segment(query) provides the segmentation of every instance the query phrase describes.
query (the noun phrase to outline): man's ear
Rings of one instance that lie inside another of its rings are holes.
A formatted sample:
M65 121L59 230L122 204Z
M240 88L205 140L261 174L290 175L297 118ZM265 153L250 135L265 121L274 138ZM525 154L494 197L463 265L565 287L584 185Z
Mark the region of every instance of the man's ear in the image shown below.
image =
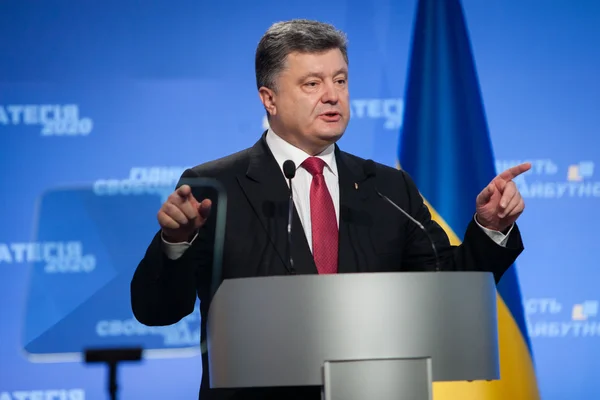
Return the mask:
M275 99L275 92L268 88L263 86L259 90L259 96L264 107L267 112L272 116L276 115L277 109Z

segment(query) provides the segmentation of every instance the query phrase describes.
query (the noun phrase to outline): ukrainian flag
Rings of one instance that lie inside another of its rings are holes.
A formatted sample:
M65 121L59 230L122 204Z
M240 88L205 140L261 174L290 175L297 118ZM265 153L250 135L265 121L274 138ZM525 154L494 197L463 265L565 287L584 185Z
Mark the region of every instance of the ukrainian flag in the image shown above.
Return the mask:
M452 244L460 244L460 240L473 216L476 196L496 175L486 119L460 0L418 0L405 98L403 125L398 154L400 166L414 178L434 218L446 231ZM439 400L453 399L496 400L539 399L531 347L527 333L518 280L513 265L503 277L498 287L498 313L501 380L490 382L446 382L434 384L434 399Z

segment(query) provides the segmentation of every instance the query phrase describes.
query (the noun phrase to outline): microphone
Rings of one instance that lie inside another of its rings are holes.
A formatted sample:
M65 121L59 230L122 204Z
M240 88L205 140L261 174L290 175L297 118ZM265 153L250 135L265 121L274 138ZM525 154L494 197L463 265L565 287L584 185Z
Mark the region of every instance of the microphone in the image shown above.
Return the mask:
M378 196L386 201L399 211L423 231L427 237L430 243L435 257L436 267L436 271L441 271L439 260L439 258L435 244L431 237L423 225L404 210L401 207L386 196L379 192L379 191L375 182L375 190ZM368 159L363 165L363 170L367 178L371 177L376 178L376 167L374 161Z
M290 274L295 275L295 272L293 260L291 252L292 240L291 235L292 223L293 207L294 205L293 200L292 179L295 177L296 169L295 163L291 160L286 160L283 164L283 171L285 176L289 182L289 195L288 212L287 235L287 248L289 263L290 265L288 270Z

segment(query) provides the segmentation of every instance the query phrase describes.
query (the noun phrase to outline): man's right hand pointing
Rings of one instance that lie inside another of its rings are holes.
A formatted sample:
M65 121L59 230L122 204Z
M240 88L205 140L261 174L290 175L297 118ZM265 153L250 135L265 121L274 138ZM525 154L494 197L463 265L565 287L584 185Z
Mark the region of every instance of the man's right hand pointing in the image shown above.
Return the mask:
M212 202L208 198L199 203L194 197L189 185L182 185L170 195L162 206L157 215L158 221L162 229L164 239L169 242L175 243L188 241L199 228L204 225L210 213Z

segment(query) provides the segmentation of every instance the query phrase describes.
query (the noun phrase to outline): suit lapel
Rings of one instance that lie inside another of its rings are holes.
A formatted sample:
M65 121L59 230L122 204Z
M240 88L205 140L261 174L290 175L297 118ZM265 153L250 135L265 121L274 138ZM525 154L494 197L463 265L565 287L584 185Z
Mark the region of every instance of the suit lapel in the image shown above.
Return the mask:
M355 160L339 150L336 145L336 158L339 176L340 209L338 267L339 273L363 272L368 271L370 261L365 246L370 241L369 230L372 219L365 206L365 201L373 191L371 182L365 179L362 165Z
M273 245L282 263L280 270L275 266L269 266L275 270L267 271L269 275L277 275L287 273L285 266L289 266L287 232L289 192L287 183L276 161L267 145L264 133L261 138L249 151L249 166L244 176L238 176L238 181L248 200L266 232L269 240ZM291 252L294 263L294 268L297 274L309 274L318 273L297 212L294 206L292 226L292 237Z

